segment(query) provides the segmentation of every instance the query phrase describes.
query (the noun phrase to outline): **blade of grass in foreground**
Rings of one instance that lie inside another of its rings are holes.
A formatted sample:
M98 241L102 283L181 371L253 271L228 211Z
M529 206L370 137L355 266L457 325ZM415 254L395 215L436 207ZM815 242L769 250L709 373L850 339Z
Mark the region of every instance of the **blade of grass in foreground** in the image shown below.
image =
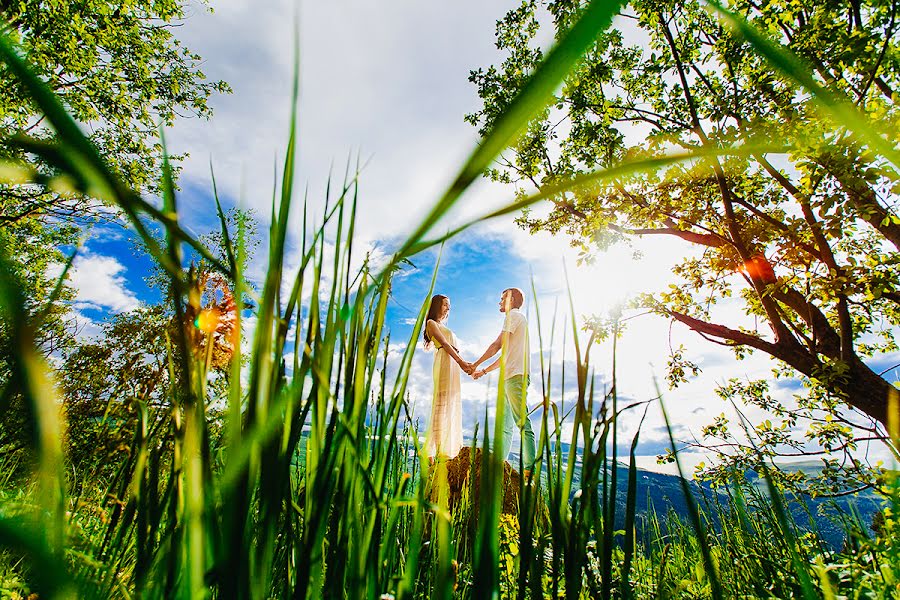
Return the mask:
M27 557L30 569L34 576L35 587L42 595L52 600L74 600L76 596L73 583L67 566L62 556L47 544L46 533L41 526L30 524L20 517L0 517L0 548L6 548L23 557Z
M65 477L61 439L63 427L60 421L59 406L54 384L49 375L52 371L35 346L31 320L13 268L6 260L4 253L0 252L0 319L6 322L12 346L10 392L19 392L29 408L35 438L31 442L37 454L38 493L34 527L13 518L0 520L0 544L22 552L51 569L59 569L54 573L38 569L37 581L45 586L50 597L64 597L69 594L71 577L63 562L66 526L65 519ZM9 241L0 232L0 248L6 247ZM23 537L24 531L31 531L30 535Z
M224 275L229 270L209 252L206 247L182 229L173 215L157 208L121 184L106 161L102 157L95 146L84 134L71 116L67 113L60 100L19 55L14 44L6 33L0 29L0 58L24 87L39 109L56 132L59 145L58 154L66 161L66 174L78 181L86 194L116 204L123 210L150 253L172 276L181 276L181 266L170 261L140 218L141 213L149 215L162 224L169 233L189 244L205 259ZM44 145L30 148L40 155L44 146L49 151L54 151L54 147ZM31 140L18 139L27 146Z
M419 568L419 558L422 546L426 504L427 500L424 494L428 479L427 458L417 439L414 435L413 446L420 465L418 489L413 509L412 522L406 561L403 576L397 588L397 599L403 600L414 596ZM424 324L437 276L441 257L439 253L427 294L423 299L417 318L402 358L397 377L391 396L390 420L387 424L394 423L390 429L386 428L381 431L386 433L395 427L412 364L416 342ZM382 474L386 468L387 457L383 458Z
M535 448L535 453L530 481L526 481L524 474L520 477L519 498L519 562L518 589L523 591L531 588L532 595L538 598L541 594L541 575L543 571L543 554L540 542L535 543L536 537L539 533L538 508L541 498L541 471L545 447L547 412L545 409L542 416L542 424ZM546 385L544 355L542 344L541 320L536 285L532 273L531 286L535 318L538 334L538 346L542 387ZM524 405L525 420L530 421L530 413ZM520 446L520 465L524 454ZM542 404L549 404L544 401L544 392L542 388Z
M33 326L36 330L40 328L42 322L48 317L65 286L66 280L80 249L80 242L66 260L60 273L56 278L56 282L51 292L44 303L43 307L35 316Z
M603 545L601 555L601 568L602 572L601 595L606 600L611 597L613 586L613 547L614 543L618 484L618 395L617 362L618 355L619 321L616 315L611 336L612 342L612 351L611 388L609 394L612 401L612 456L610 461L611 469L608 469L604 455L604 488L606 488L606 473L609 473L609 488L604 490L604 500L607 504L601 508L604 512L603 525ZM606 450L606 443L604 439L602 450Z
M626 499L626 511L624 528L625 534L623 551L624 555L621 572L622 597L627 599L631 597L630 575L635 546L635 531L634 527L636 512L636 497L637 479L636 450L639 440L640 431L646 417L650 405L647 405L639 423L630 448L628 477Z
M609 431L609 422L602 414L595 428L592 424L594 399L594 378L590 363L590 352L596 336L591 334L582 354L573 299L567 273L565 269L570 311L568 318L573 337L576 373L576 396L572 431L564 479L552 501L551 517L554 551L563 553L562 560L554 564L554 578L558 576L558 567L562 567L566 598L572 600L578 597L583 583L583 569L588 559L588 543L592 528L598 537L602 535L602 530L595 525L601 518L598 502L598 489L605 456L605 441ZM578 465L579 433L582 441L582 458L580 468L581 482L575 496L570 495ZM557 444L561 445L559 428L557 430Z
M660 400L660 407L664 420L670 444L679 476L679 480L688 510L689 515L701 552L705 571L710 582L711 595L714 600L721 600L723 595L718 573L712 557L706 530L702 523L697 505L681 466L668 415L662 399L662 395L657 388L658 396Z
M580 175L571 179L560 181L546 186L539 191L464 223L435 238L419 240L409 246L407 254L412 255L448 240L477 224L518 212L542 201L553 198L567 191L579 188L590 184L613 180L629 174L658 171L664 167L693 160L703 160L721 156L746 157L767 153L784 153L790 150L788 146L750 141L742 145L726 148L701 148L688 152L677 152L661 156L625 162L612 167Z
M502 419L503 405L498 401L495 416L495 431L494 440L490 439L487 417L487 405L485 406L484 429L481 457L481 472L478 492L477 525L475 537L475 548L473 560L473 597L477 599L492 600L499 594L499 515L502 498L500 489L503 475L503 463L497 457L496 445L502 434ZM501 354L501 372L498 399L502 397L502 382L503 360Z
M745 417L732 398L732 406L741 419L741 425L751 445L756 453L769 496L769 503L774 512L777 522L789 551L794 570L799 581L804 600L817 600L819 596L814 587L808 569L808 563L801 560L798 550L798 543L792 524L789 520L784 497L779 491L773 479L763 456L756 445Z

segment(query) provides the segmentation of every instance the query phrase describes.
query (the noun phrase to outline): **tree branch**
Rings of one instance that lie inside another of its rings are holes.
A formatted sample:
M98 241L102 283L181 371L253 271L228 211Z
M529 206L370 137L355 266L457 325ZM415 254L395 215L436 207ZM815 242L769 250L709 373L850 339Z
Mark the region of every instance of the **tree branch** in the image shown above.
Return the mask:
M727 241L723 240L719 237L711 234L704 234L683 230L676 227L635 229L631 229L612 224L607 226L617 232L633 235L668 235L676 237L695 244L713 247L721 247L727 245Z
M844 269L838 265L831 247L823 232L812 210L808 196L802 192L765 158L761 155L756 155L757 159L770 175L778 181L799 203L805 219L815 240L818 247L818 256L825 264L838 280L842 280ZM841 350L841 358L846 361L850 361L850 356L854 354L853 343L854 337L852 319L850 314L845 291L842 284L837 293L838 302L837 306L840 330Z
M666 314L685 325L696 332L731 342L731 345L749 346L775 356L778 351L777 345L754 335L720 325L707 322L677 311L667 309L663 309Z
M857 105L862 103L874 82L879 90L887 99L893 102L893 91L877 74L886 54L887 49L892 39L897 9L897 1L893 0L891 6L891 17L884 36L884 42L882 45L881 50L873 68L869 79L863 87L857 99Z
M900 250L900 225L896 224L891 217L895 216L880 204L874 191L865 179L858 174L851 171L850 166L839 166L840 157L836 157L831 153L826 153L818 158L817 163L836 179L846 194L851 203L857 210L861 218L869 224Z

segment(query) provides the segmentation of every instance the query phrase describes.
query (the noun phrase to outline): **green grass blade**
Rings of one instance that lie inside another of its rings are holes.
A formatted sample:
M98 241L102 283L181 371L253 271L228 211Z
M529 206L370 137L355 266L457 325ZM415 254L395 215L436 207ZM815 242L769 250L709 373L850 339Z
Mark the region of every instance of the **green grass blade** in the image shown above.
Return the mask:
M52 600L72 600L76 599L75 586L63 557L46 543L46 533L41 526L30 525L19 518L0 516L0 546L28 558L30 569L34 576L34 588L40 591L41 599L45 596Z
M759 464L763 471L763 475L769 497L769 505L774 513L780 532L788 549L795 572L799 580L800 586L804 600L817 600L819 596L812 582L809 571L809 562L801 560L798 550L798 543L793 526L790 520L783 495L779 491L771 475L762 454L758 449L743 414L732 399L732 406L741 419L741 425L751 445L756 453Z
M665 167L694 160L706 160L720 156L749 157L758 154L784 153L790 150L785 145L763 144L749 141L744 144L728 148L700 148L687 152L675 152L666 155L621 163L612 167L580 175L571 179L555 182L532 194L468 221L435 238L420 240L411 243L406 251L407 255L412 255L453 238L477 224L515 213L541 202L558 196L568 191L580 188L589 184L610 181L632 174L657 171Z
M37 481L36 516L41 532L40 540L29 546L29 552L42 553L46 551L53 553L61 562L66 540L66 481L62 443L64 427L60 413L60 405L50 366L34 345L34 322L27 309L26 301L21 292L23 288L16 277L14 268L8 263L5 254L0 251L0 316L9 335L11 372L8 392L20 394L27 406L35 435L30 444L36 454L36 477ZM0 249L8 247L9 242L0 231ZM7 535L0 538L6 537L9 543L22 544ZM51 583L58 581L47 575ZM59 577L66 578L65 570ZM54 583L52 589L60 587Z
M65 286L66 279L80 248L80 245L73 250L64 264L61 272L57 278L53 288L51 292L44 303L44 307L35 315L34 324L34 328L39 329L41 324L48 317Z
M638 428L632 441L629 454L629 465L626 498L626 511L624 528L625 534L623 549L624 555L621 572L622 597L627 600L631 595L630 574L635 548L635 527L636 505L637 479L636 451L639 441L640 431L645 419L649 405L645 409L638 426Z
M210 162L210 173L213 196L224 242L224 246L229 263L230 268L236 279L238 266L230 233L227 225L227 221L220 201L216 183L215 174L212 162Z
M115 203L123 210L150 253L172 274L179 272L180 266L171 264L154 238L139 217L141 213L147 214L161 223L168 231L190 245L216 268L224 273L229 272L204 246L182 229L169 213L160 210L121 184L108 164L65 109L60 101L48 86L33 71L24 59L20 57L14 44L5 31L0 31L0 58L21 83L57 134L60 155L67 160L69 174L82 182L83 191L94 197ZM32 151L41 153L41 147L32 147ZM19 140L27 144L27 140L20 136Z

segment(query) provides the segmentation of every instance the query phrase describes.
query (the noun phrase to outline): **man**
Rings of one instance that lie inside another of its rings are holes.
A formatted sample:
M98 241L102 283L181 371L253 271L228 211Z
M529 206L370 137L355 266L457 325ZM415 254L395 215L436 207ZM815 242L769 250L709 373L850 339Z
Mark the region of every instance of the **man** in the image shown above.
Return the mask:
M529 381L529 358L528 325L525 317L520 310L524 302L524 295L519 288L510 288L503 291L499 305L500 312L505 313L504 327L496 339L473 365L472 376L476 379L500 367L501 357L479 372L478 366L492 357L505 348L505 377L504 386L506 401L504 412L504 427L503 436L497 449L498 455L506 459L512 441L514 426L520 430L523 442L522 458L524 467L524 476L529 477L535 460L535 439L532 425L527 415L526 392Z

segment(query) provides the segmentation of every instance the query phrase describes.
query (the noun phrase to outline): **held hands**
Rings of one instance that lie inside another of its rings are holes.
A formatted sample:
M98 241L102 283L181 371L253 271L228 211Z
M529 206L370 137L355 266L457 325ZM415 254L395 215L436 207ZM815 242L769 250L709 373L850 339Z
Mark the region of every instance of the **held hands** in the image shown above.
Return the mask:
M473 369L470 374L474 380L478 380L480 378L484 375L486 371L484 369L478 370L478 363L473 363Z
M462 371L469 375L474 379L478 379L485 374L484 370L478 371L477 368L477 363L472 363L462 360L461 360L459 364Z
M472 363L462 360L459 363L461 370L472 377L473 379L477 380L485 375L486 371L483 369L479 370L477 369L478 365L477 363Z

